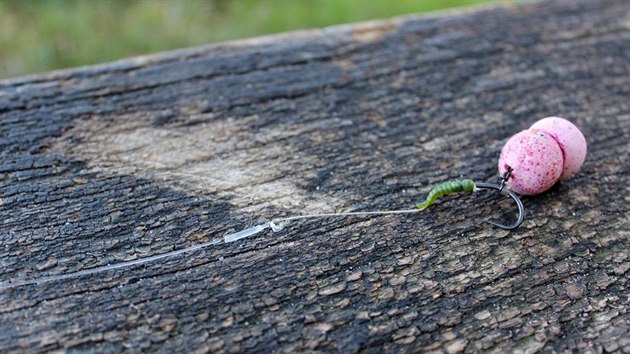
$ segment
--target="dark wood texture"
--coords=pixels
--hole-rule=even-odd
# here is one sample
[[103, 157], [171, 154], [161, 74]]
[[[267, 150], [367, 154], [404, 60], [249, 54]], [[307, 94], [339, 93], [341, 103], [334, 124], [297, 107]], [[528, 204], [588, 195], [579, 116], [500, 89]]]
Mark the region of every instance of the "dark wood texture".
[[462, 176], [495, 182], [497, 157], [506, 139], [544, 116], [566, 116], [583, 129], [590, 147], [582, 172], [541, 195], [524, 199], [529, 219], [515, 232], [502, 231], [481, 222], [487, 218], [513, 219], [509, 199], [503, 206], [493, 194], [447, 198], [420, 215], [361, 219], [331, 219], [294, 223], [280, 233], [267, 232], [250, 239], [221, 245], [165, 261], [59, 282], [0, 290], [0, 352], [34, 352], [54, 350], [109, 352], [131, 351], [260, 352], [330, 351], [335, 352], [459, 351], [630, 351], [629, 151], [630, 146], [630, 2], [623, 0], [569, 0], [461, 11], [288, 34], [174, 52], [0, 82], [0, 282], [70, 272], [157, 254], [207, 241], [276, 216], [298, 213], [407, 208], [418, 202], [435, 183]]

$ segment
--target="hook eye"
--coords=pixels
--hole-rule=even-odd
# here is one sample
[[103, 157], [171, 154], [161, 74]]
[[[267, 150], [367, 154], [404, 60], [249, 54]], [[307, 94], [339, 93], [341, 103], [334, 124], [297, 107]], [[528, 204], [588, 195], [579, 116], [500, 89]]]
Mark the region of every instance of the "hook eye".
[[501, 224], [491, 221], [487, 220], [486, 222], [502, 229], [507, 230], [512, 230], [517, 228], [521, 225], [525, 218], [525, 211], [522, 202], [518, 196], [512, 191], [497, 184], [479, 182], [475, 184], [476, 188], [493, 189], [512, 198], [516, 203], [518, 207], [519, 212], [519, 216], [517, 220], [514, 224], [510, 225], [505, 225]]

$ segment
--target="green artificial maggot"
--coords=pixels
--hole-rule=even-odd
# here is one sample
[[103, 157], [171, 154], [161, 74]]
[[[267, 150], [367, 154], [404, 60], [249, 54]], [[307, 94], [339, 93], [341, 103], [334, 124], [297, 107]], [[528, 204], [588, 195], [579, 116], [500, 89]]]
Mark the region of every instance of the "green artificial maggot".
[[458, 180], [445, 182], [437, 186], [431, 190], [427, 197], [425, 201], [416, 205], [416, 208], [422, 210], [433, 204], [436, 199], [442, 196], [455, 193], [465, 192], [470, 193], [474, 191], [476, 186], [474, 181], [469, 179], [462, 180]]

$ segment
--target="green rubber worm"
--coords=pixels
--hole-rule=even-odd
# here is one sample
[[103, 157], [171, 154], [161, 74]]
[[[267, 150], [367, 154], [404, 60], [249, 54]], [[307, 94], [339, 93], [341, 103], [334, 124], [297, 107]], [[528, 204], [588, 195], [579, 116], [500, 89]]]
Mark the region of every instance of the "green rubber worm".
[[425, 201], [416, 205], [416, 208], [422, 210], [433, 204], [436, 199], [442, 196], [455, 193], [465, 192], [470, 193], [474, 191], [475, 187], [475, 182], [469, 179], [462, 180], [458, 180], [445, 182], [437, 186], [431, 190], [427, 197]]

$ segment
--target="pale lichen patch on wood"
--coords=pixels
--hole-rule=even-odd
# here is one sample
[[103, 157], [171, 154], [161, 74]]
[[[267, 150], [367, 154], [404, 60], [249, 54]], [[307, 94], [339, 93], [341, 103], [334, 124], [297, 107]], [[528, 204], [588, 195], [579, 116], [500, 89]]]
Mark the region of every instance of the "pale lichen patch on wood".
[[[154, 180], [158, 183], [175, 189], [190, 188], [230, 199], [232, 203], [247, 212], [260, 212], [270, 206], [288, 213], [303, 213], [332, 212], [340, 204], [338, 200], [321, 194], [317, 197], [309, 195], [295, 185], [293, 177], [298, 173], [302, 179], [312, 176], [308, 170], [291, 171], [291, 166], [320, 164], [313, 157], [300, 155], [293, 148], [282, 143], [286, 139], [317, 129], [318, 125], [286, 126], [282, 129], [261, 130], [255, 133], [248, 132], [247, 125], [257, 122], [258, 116], [240, 118], [238, 124], [234, 120], [208, 121], [198, 124], [167, 129], [138, 124], [144, 120], [136, 116], [125, 116], [116, 118], [123, 121], [132, 120], [134, 124], [99, 126], [99, 118], [84, 120], [51, 144], [48, 151], [87, 160], [89, 171], [112, 171], [123, 174], [130, 174]], [[68, 136], [78, 139], [79, 143], [68, 143]]]

